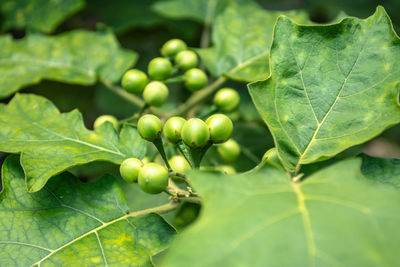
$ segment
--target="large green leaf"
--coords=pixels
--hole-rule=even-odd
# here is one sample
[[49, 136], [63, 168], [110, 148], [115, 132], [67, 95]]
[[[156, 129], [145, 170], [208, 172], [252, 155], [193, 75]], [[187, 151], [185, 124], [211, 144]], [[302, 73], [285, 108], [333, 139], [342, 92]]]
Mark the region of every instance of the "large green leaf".
[[97, 17], [99, 21], [113, 28], [117, 32], [121, 32], [133, 27], [153, 26], [165, 22], [167, 20], [151, 9], [152, 5], [158, 0], [121, 0], [117, 2], [105, 0], [89, 0], [87, 3], [87, 8], [88, 12]]
[[286, 169], [290, 171], [298, 170], [301, 164], [306, 164], [331, 157], [349, 147], [364, 142], [400, 121], [400, 110], [398, 100], [398, 86], [400, 70], [400, 41], [394, 32], [390, 20], [382, 7], [378, 7], [376, 13], [367, 19], [347, 18], [336, 24], [325, 26], [308, 26], [298, 25], [286, 17], [279, 17], [274, 32], [274, 40], [271, 50], [271, 75], [267, 80], [254, 83], [249, 85], [253, 101], [274, 137], [279, 154]]
[[395, 187], [400, 189], [400, 159], [394, 159], [380, 158], [372, 157], [365, 154], [361, 156], [363, 160], [361, 169], [364, 176], [372, 180], [377, 180], [382, 183], [393, 185]]
[[42, 188], [51, 177], [73, 166], [99, 160], [120, 163], [127, 157], [143, 157], [146, 149], [146, 144], [139, 136], [135, 128], [124, 126], [119, 134], [115, 131], [110, 123], [106, 123], [96, 132], [86, 129], [83, 123], [82, 116], [77, 110], [66, 113], [60, 113], [50, 101], [40, 96], [17, 94], [8, 105], [0, 104], [0, 151], [15, 153], [21, 152], [21, 163], [25, 171], [27, 187], [29, 192], [35, 192]]
[[207, 67], [214, 76], [218, 76], [225, 75], [232, 79], [240, 81], [253, 81], [267, 78], [269, 73], [269, 49], [271, 45], [273, 28], [276, 20], [280, 14], [284, 14], [302, 23], [309, 22], [306, 13], [299, 11], [289, 11], [283, 12], [263, 10], [260, 6], [250, 1], [245, 3], [239, 4], [232, 2], [216, 19], [213, 25], [213, 31], [212, 38], [214, 47], [210, 48], [197, 50], [201, 57]]
[[365, 179], [360, 173], [360, 159], [350, 159], [321, 170], [300, 183], [291, 182], [284, 172], [272, 168], [259, 173], [228, 177], [202, 173], [194, 173], [190, 175], [193, 185], [202, 197], [204, 202], [203, 209], [198, 222], [191, 227], [173, 242], [165, 262], [165, 266], [397, 266], [400, 259], [398, 248], [400, 237], [400, 194], [395, 188]]
[[84, 7], [84, 0], [64, 0], [60, 1], [38, 0], [2, 0], [0, 3], [0, 15], [2, 16], [3, 20], [1, 27], [3, 30], [12, 29], [22, 29], [27, 28], [48, 33], [53, 31], [63, 20]]
[[71, 174], [65, 173], [54, 178], [39, 192], [31, 194], [26, 192], [23, 171], [19, 164], [17, 156], [10, 156], [5, 162], [2, 169], [2, 176], [4, 184], [4, 190], [0, 196], [0, 266], [146, 266], [151, 265], [151, 257], [167, 247], [175, 231], [157, 214], [149, 214], [138, 217], [142, 212], [129, 213], [124, 193], [120, 185], [114, 177], [106, 176], [93, 183], [87, 184], [82, 183]]
[[98, 79], [105, 80], [112, 82], [119, 80], [122, 75], [136, 60], [137, 56], [134, 52], [122, 49], [112, 33], [107, 31], [99, 32], [93, 32], [77, 30], [52, 37], [39, 34], [31, 34], [21, 40], [14, 40], [8, 35], [0, 37], [0, 47], [2, 48], [0, 52], [0, 97], [6, 97], [23, 87], [30, 84], [38, 83], [40, 80], [45, 79], [77, 84], [88, 85], [94, 84]]

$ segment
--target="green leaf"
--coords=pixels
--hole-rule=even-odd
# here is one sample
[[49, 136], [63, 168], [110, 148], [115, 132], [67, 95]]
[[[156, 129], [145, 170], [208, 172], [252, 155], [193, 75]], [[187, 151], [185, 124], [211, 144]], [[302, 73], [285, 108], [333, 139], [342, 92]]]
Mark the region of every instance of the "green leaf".
[[64, 0], [60, 1], [38, 0], [2, 0], [0, 3], [0, 13], [3, 18], [2, 30], [15, 29], [22, 29], [26, 28], [48, 33], [52, 32], [64, 20], [84, 7], [84, 0]]
[[119, 136], [110, 123], [103, 124], [97, 132], [91, 131], [85, 128], [81, 114], [76, 110], [66, 113], [60, 113], [50, 101], [40, 96], [23, 94], [17, 94], [8, 105], [0, 104], [0, 111], [0, 151], [15, 153], [21, 152], [21, 163], [25, 172], [28, 191], [33, 192], [40, 190], [51, 177], [71, 167], [94, 161], [108, 161], [118, 164], [127, 158], [133, 156], [141, 158], [145, 155], [146, 143], [139, 136], [135, 128], [127, 126], [123, 127]]
[[378, 158], [372, 157], [362, 153], [361, 157], [363, 161], [362, 164], [361, 170], [364, 176], [369, 179], [378, 181], [382, 183], [388, 184], [400, 189], [400, 159], [396, 159]]
[[142, 211], [129, 213], [124, 193], [120, 185], [114, 177], [106, 176], [93, 183], [84, 184], [70, 174], [64, 173], [54, 178], [39, 192], [31, 194], [26, 192], [23, 171], [19, 164], [17, 156], [11, 156], [6, 159], [2, 169], [2, 174], [4, 185], [4, 190], [0, 197], [0, 266], [122, 266], [146, 266], [151, 265], [151, 256], [165, 249], [171, 241], [175, 230], [158, 215], [153, 213], [147, 214]]
[[272, 168], [259, 173], [229, 177], [196, 172], [189, 175], [194, 187], [202, 197], [204, 203], [199, 220], [174, 240], [165, 260], [165, 266], [396, 266], [400, 260], [398, 245], [400, 238], [400, 193], [393, 187], [370, 181], [362, 177], [360, 170], [361, 160], [351, 159], [339, 163], [318, 172], [299, 183], [293, 183], [284, 172]]
[[99, 21], [107, 25], [112, 27], [115, 32], [122, 32], [134, 27], [147, 27], [160, 24], [166, 21], [166, 19], [162, 17], [154, 11], [153, 11], [151, 7], [157, 0], [121, 0], [116, 3], [116, 2], [105, 0], [89, 0], [87, 3], [87, 11], [98, 17]]
[[0, 89], [0, 97], [5, 97], [10, 95], [19, 89], [27, 85], [37, 83], [44, 79], [53, 80], [68, 83], [87, 85], [91, 85], [96, 83], [98, 79], [113, 82], [118, 81], [122, 75], [129, 67], [133, 65], [137, 57], [136, 53], [120, 48], [119, 44], [112, 33], [107, 31], [101, 32], [93, 32], [78, 30], [51, 37], [39, 34], [31, 34], [21, 40], [14, 40], [8, 35], [0, 37], [0, 47], [2, 47], [0, 54], [0, 83], [2, 86]]
[[271, 75], [267, 80], [249, 84], [250, 93], [259, 112], [267, 124], [275, 140], [279, 154], [286, 169], [292, 172], [298, 170], [302, 164], [307, 164], [328, 158], [352, 146], [365, 142], [400, 121], [400, 110], [398, 100], [398, 88], [400, 69], [400, 42], [393, 30], [390, 20], [382, 7], [378, 7], [376, 13], [367, 19], [347, 18], [338, 24], [323, 26], [308, 26], [298, 25], [286, 17], [279, 17], [274, 32], [274, 40], [271, 50]]
[[234, 0], [167, 0], [157, 2], [153, 5], [153, 9], [157, 12], [166, 17], [174, 19], [192, 19], [200, 22], [211, 23], [217, 14], [223, 10], [228, 2]]
[[206, 66], [214, 76], [218, 77], [224, 75], [232, 79], [240, 81], [253, 81], [267, 78], [269, 73], [269, 49], [271, 45], [273, 29], [275, 22], [279, 15], [284, 14], [302, 23], [309, 22], [307, 14], [301, 11], [287, 11], [283, 12], [263, 10], [260, 6], [252, 2], [248, 2], [241, 4], [231, 3], [216, 19], [213, 25], [213, 31], [212, 38], [214, 47], [198, 50], [199, 53]]

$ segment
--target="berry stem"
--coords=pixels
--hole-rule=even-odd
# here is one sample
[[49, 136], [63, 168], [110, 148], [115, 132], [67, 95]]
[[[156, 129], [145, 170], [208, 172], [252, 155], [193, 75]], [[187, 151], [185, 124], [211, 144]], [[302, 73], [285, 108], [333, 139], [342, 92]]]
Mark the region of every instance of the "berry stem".
[[181, 83], [184, 81], [184, 75], [178, 75], [180, 76], [173, 77], [168, 79], [163, 82], [166, 84]]
[[181, 140], [176, 144], [176, 145], [178, 149], [184, 157], [188, 162], [192, 169], [194, 168], [194, 165], [192, 157], [190, 152], [188, 148], [185, 143]]
[[205, 100], [212, 94], [223, 84], [228, 80], [224, 77], [220, 77], [211, 84], [202, 89], [187, 99], [187, 101], [176, 110], [171, 112], [168, 116], [182, 116], [186, 114], [190, 109], [199, 104]]
[[[107, 81], [103, 80], [102, 82], [105, 87], [106, 88], [110, 91], [124, 99], [132, 104], [137, 107], [143, 107], [144, 104], [145, 106], [145, 102], [140, 98], [128, 92], [122, 88]], [[161, 117], [165, 116], [165, 112], [155, 108], [151, 108], [153, 114], [158, 116]]]
[[168, 161], [164, 148], [163, 143], [161, 138], [157, 138], [152, 142], [155, 146], [160, 154], [164, 162], [168, 169], [169, 170], [171, 170], [171, 168]]
[[193, 148], [191, 149], [191, 153], [193, 160], [194, 166], [197, 170], [200, 166], [200, 164], [205, 154], [212, 145], [212, 143], [210, 140], [204, 147], [198, 148]]

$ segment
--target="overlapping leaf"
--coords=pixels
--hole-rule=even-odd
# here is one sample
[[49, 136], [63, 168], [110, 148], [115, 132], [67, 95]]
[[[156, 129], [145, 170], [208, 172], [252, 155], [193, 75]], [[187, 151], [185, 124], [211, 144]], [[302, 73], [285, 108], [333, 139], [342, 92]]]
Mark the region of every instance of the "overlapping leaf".
[[298, 170], [300, 165], [331, 157], [349, 147], [364, 142], [400, 121], [400, 108], [398, 102], [398, 86], [400, 70], [400, 40], [394, 33], [391, 22], [383, 8], [379, 7], [374, 15], [367, 19], [347, 18], [338, 24], [323, 26], [306, 26], [298, 25], [286, 17], [279, 17], [275, 29], [274, 40], [271, 50], [271, 76], [266, 80], [249, 85], [253, 101], [274, 137], [279, 154], [286, 169], [290, 171]]
[[197, 50], [206, 66], [215, 77], [225, 75], [232, 79], [242, 81], [253, 81], [262, 79], [268, 77], [269, 71], [269, 49], [271, 45], [273, 28], [276, 20], [280, 14], [284, 14], [303, 24], [309, 22], [308, 18], [305, 12], [297, 11], [280, 12], [274, 11], [267, 11], [250, 1], [245, 3], [239, 4], [232, 2], [216, 19], [213, 25], [213, 31], [212, 38], [214, 47], [210, 48]]
[[113, 82], [119, 79], [122, 75], [135, 61], [137, 56], [134, 52], [121, 49], [117, 41], [112, 33], [107, 31], [101, 32], [91, 32], [78, 30], [53, 37], [46, 36], [38, 34], [32, 34], [21, 40], [14, 40], [8, 35], [0, 37], [0, 47], [2, 48], [0, 52], [0, 97], [6, 97], [23, 87], [30, 84], [38, 83], [40, 80], [45, 79], [77, 84], [88, 85], [93, 84], [99, 79]]
[[12, 29], [22, 29], [26, 28], [48, 33], [53, 31], [64, 19], [81, 9], [84, 5], [84, 0], [64, 0], [60, 1], [38, 0], [2, 0], [0, 3], [0, 13], [3, 19], [1, 27], [3, 30]]
[[100, 160], [121, 163], [126, 157], [143, 157], [146, 149], [146, 144], [139, 136], [135, 128], [123, 126], [119, 135], [113, 128], [110, 123], [106, 123], [96, 132], [86, 129], [83, 123], [82, 116], [77, 110], [66, 113], [60, 113], [52, 103], [44, 98], [36, 95], [18, 94], [12, 99], [8, 105], [0, 104], [0, 151], [15, 153], [21, 152], [21, 163], [25, 172], [28, 191], [35, 192], [42, 188], [51, 177], [73, 166]]
[[400, 238], [400, 196], [397, 190], [391, 186], [368, 180], [362, 176], [360, 171], [361, 159], [350, 159], [322, 170], [307, 178], [301, 183], [292, 183], [285, 173], [274, 169], [268, 169], [259, 173], [231, 177], [201, 173], [191, 174], [193, 185], [201, 195], [204, 201], [202, 212], [198, 221], [173, 242], [166, 258], [165, 266], [386, 266], [396, 266], [400, 260], [398, 245]]
[[141, 212], [129, 213], [123, 190], [114, 177], [106, 176], [93, 183], [84, 184], [70, 174], [65, 173], [54, 178], [39, 192], [31, 194], [26, 192], [23, 171], [19, 165], [18, 156], [11, 156], [6, 159], [2, 169], [2, 176], [4, 184], [4, 189], [0, 196], [0, 266], [145, 266], [151, 265], [151, 257], [167, 247], [174, 233], [174, 229], [157, 214], [149, 214], [138, 217]]

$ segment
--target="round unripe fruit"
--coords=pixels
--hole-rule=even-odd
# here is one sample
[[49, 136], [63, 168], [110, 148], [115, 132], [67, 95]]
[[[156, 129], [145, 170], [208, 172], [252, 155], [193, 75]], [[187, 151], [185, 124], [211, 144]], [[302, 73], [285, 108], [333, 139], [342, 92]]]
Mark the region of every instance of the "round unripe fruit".
[[232, 175], [236, 174], [236, 169], [235, 171], [234, 167], [227, 165], [221, 165], [215, 168], [215, 169], [226, 175]]
[[240, 147], [238, 143], [232, 139], [229, 139], [229, 140], [222, 144], [218, 146], [217, 151], [220, 157], [224, 162], [229, 163], [233, 162], [237, 160], [240, 154]]
[[175, 62], [179, 69], [183, 71], [185, 71], [189, 69], [194, 68], [196, 67], [198, 63], [198, 59], [196, 53], [192, 51], [188, 50], [186, 50], [178, 53], [175, 58]]
[[154, 115], [150, 114], [146, 114], [139, 119], [137, 126], [138, 131], [142, 138], [143, 138], [149, 141], [153, 141], [159, 138], [160, 138], [161, 133], [162, 129], [162, 123], [160, 119]]
[[186, 121], [184, 118], [180, 117], [170, 117], [165, 123], [163, 130], [164, 135], [170, 142], [175, 143], [179, 142], [182, 138], [181, 137], [182, 128]]
[[239, 105], [240, 101], [240, 97], [237, 91], [233, 89], [229, 88], [223, 88], [218, 91], [215, 95], [213, 100], [216, 107], [221, 111], [227, 113], [229, 113], [235, 110]]
[[118, 121], [114, 116], [110, 115], [100, 115], [94, 122], [94, 126], [93, 124], [94, 129], [96, 129], [100, 127], [100, 125], [101, 125], [107, 121], [111, 123], [115, 129], [118, 129]]
[[193, 148], [203, 147], [209, 141], [210, 135], [208, 127], [206, 123], [200, 119], [196, 118], [192, 118], [187, 121], [184, 125], [181, 132], [182, 140], [189, 146]]
[[131, 183], [136, 182], [138, 178], [139, 172], [143, 166], [143, 165], [142, 161], [136, 158], [129, 158], [125, 160], [124, 160], [120, 166], [120, 174], [123, 179], [127, 182]]
[[138, 180], [139, 185], [144, 192], [151, 194], [156, 194], [160, 193], [165, 190], [168, 185], [168, 181], [169, 175], [168, 170], [164, 167], [158, 164], [154, 163], [148, 163], [142, 167], [139, 173]]
[[208, 79], [207, 75], [201, 70], [197, 68], [192, 68], [185, 72], [184, 77], [184, 81], [185, 87], [191, 91], [197, 91], [203, 88], [207, 85]]
[[169, 91], [167, 87], [164, 83], [156, 81], [151, 81], [145, 88], [143, 92], [143, 98], [148, 105], [153, 106], [159, 107], [163, 105], [166, 101], [168, 97], [169, 93]]
[[231, 120], [226, 115], [222, 114], [215, 114], [211, 116], [206, 120], [206, 124], [208, 125], [210, 133], [210, 138], [213, 142], [214, 143], [221, 143], [225, 142], [232, 136], [233, 130], [233, 124]]
[[144, 89], [148, 82], [148, 78], [146, 74], [143, 72], [137, 69], [131, 69], [126, 72], [123, 77], [121, 83], [122, 87], [128, 92], [137, 94], [142, 93]]
[[190, 164], [187, 161], [183, 156], [177, 155], [178, 156], [173, 156], [169, 161], [169, 163], [173, 171], [180, 173], [182, 173], [182, 174], [189, 170], [191, 170]]
[[172, 73], [172, 67], [171, 63], [168, 59], [160, 57], [158, 57], [153, 59], [149, 62], [148, 69], [148, 73], [151, 79], [156, 80], [164, 80], [170, 77]]
[[180, 52], [187, 49], [187, 46], [185, 42], [179, 39], [171, 39], [164, 44], [161, 49], [161, 55], [167, 57], [173, 57]]

